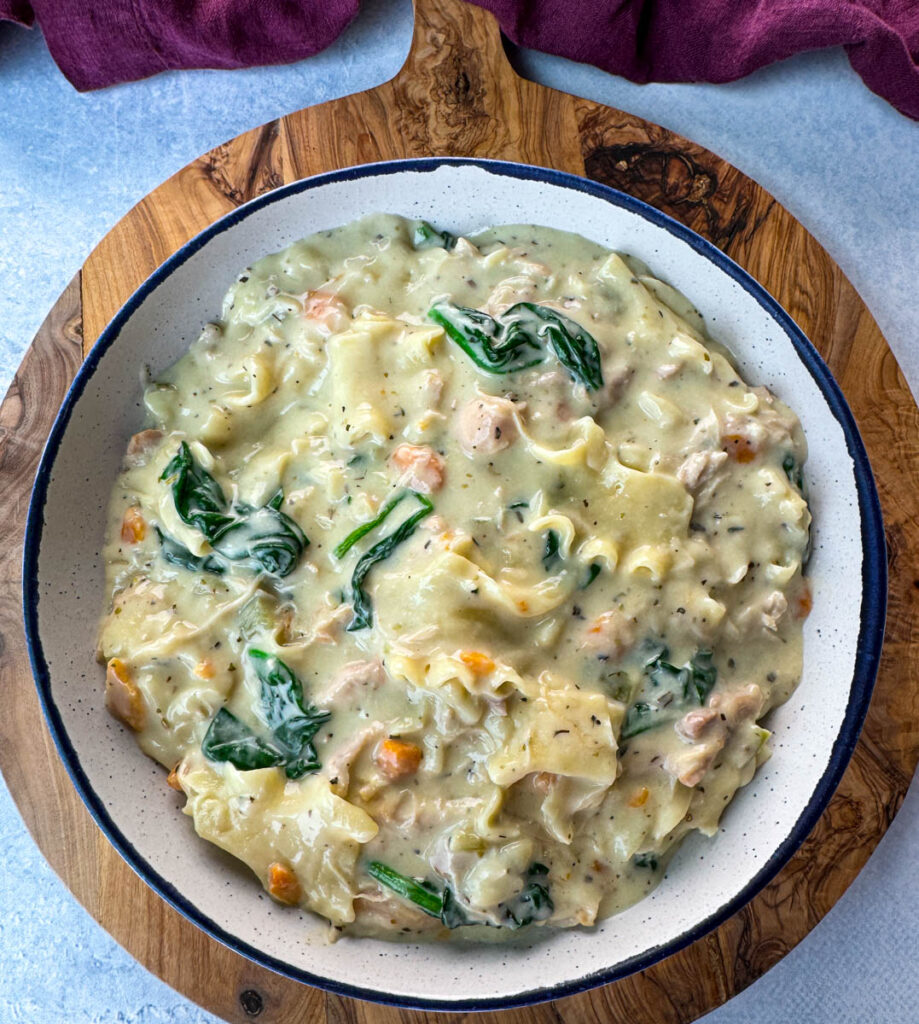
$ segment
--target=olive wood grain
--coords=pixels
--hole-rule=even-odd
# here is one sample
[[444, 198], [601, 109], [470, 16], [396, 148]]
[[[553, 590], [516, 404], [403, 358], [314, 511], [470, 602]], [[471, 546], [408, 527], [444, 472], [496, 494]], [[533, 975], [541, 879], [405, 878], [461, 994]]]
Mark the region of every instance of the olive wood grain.
[[863, 302], [823, 249], [773, 197], [722, 159], [673, 133], [631, 115], [523, 81], [510, 68], [492, 15], [457, 0], [417, 0], [412, 52], [397, 77], [376, 89], [289, 114], [218, 147], [187, 166], [146, 197], [103, 239], [58, 301], [30, 348], [0, 411], [0, 685], [5, 709], [0, 719], [0, 768], [26, 822], [46, 858], [85, 907], [133, 956], [183, 994], [229, 1021], [417, 1024], [443, 1016], [382, 1007], [322, 993], [256, 966], [212, 940], [168, 906], [133, 873], [99, 832], [72, 787], [44, 726], [30, 672], [22, 628], [19, 593], [24, 519], [33, 475], [57, 405], [87, 350], [121, 304], [166, 257], [212, 221], [252, 197], [299, 177], [353, 164], [424, 155], [474, 155], [534, 163], [582, 174], [643, 199], [708, 237], [764, 284], [817, 345], [846, 394], [862, 432], [877, 478], [886, 522], [891, 582], [887, 635], [877, 688], [861, 740], [838, 791], [813, 833], [774, 882], [732, 919], [676, 956], [621, 982], [553, 1004], [477, 1016], [483, 1024], [613, 1021], [684, 1024], [723, 1002], [761, 975], [809, 932], [851, 883], [899, 808], [919, 757], [919, 615], [919, 414], [896, 362]]

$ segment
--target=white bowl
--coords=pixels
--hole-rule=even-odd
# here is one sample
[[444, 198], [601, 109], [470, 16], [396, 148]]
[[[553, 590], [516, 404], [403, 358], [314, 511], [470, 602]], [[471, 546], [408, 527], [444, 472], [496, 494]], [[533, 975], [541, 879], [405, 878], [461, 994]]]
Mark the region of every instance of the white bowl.
[[[870, 698], [882, 640], [886, 594], [883, 528], [870, 468], [851, 413], [824, 363], [793, 321], [759, 285], [711, 244], [652, 208], [611, 189], [560, 172], [500, 162], [437, 158], [370, 165], [296, 182], [252, 201], [211, 226], [165, 262], [114, 317], [78, 373], [50, 435], [39, 470], [29, 511], [24, 568], [25, 623], [34, 672], [49, 726], [75, 785], [110, 842], [156, 891], [199, 926], [245, 956], [295, 979], [348, 995], [418, 1007], [460, 1010], [511, 1006], [560, 996], [622, 977], [676, 952], [727, 918], [769, 881], [803, 841], [830, 798], [852, 753]], [[800, 415], [810, 450], [806, 473], [815, 525], [811, 573], [816, 603], [806, 624], [803, 680], [790, 701], [771, 715], [775, 754], [727, 810], [716, 839], [692, 838], [681, 848], [659, 888], [641, 903], [593, 928], [527, 935], [513, 945], [401, 944], [346, 938], [330, 946], [320, 919], [276, 906], [241, 865], [197, 837], [156, 767], [103, 708], [102, 674], [93, 654], [104, 592], [101, 552], [107, 500], [129, 435], [142, 425], [140, 369], [148, 363], [156, 373], [182, 355], [204, 322], [218, 313], [224, 291], [247, 264], [304, 236], [379, 211], [424, 218], [460, 234], [489, 225], [526, 222], [566, 229], [639, 258], [698, 305], [713, 336], [731, 348], [747, 381], [769, 386]]]

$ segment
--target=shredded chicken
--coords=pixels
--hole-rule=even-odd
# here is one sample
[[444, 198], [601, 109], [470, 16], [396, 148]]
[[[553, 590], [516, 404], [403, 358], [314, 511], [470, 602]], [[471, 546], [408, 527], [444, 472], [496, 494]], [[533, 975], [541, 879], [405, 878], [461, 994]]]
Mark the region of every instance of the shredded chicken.
[[332, 332], [344, 329], [350, 321], [348, 310], [345, 304], [338, 296], [331, 293], [320, 291], [312, 291], [307, 293], [303, 311], [304, 318], [320, 326], [324, 332]]
[[382, 661], [378, 659], [349, 662], [340, 669], [327, 685], [318, 698], [320, 705], [344, 700], [351, 701], [362, 691], [373, 691], [385, 682], [386, 676]]
[[699, 784], [725, 746], [732, 730], [745, 721], [755, 720], [763, 710], [764, 702], [762, 690], [754, 683], [740, 689], [712, 695], [706, 707], [689, 711], [674, 725], [678, 735], [688, 743], [685, 747], [668, 755], [664, 763], [665, 770], [685, 786], [692, 788]]
[[703, 450], [690, 453], [682, 462], [676, 472], [677, 477], [690, 493], [694, 493], [704, 484], [710, 482], [728, 459], [728, 455], [725, 451]]
[[481, 394], [461, 408], [457, 420], [457, 432], [461, 447], [466, 454], [472, 456], [478, 455], [489, 456], [508, 447], [517, 437], [517, 426], [514, 418], [515, 404], [505, 398]]
[[164, 436], [163, 431], [156, 429], [146, 429], [132, 436], [127, 447], [125, 461], [128, 466], [138, 467], [146, 464], [152, 451], [157, 447]]
[[426, 494], [434, 493], [444, 485], [444, 459], [429, 446], [403, 443], [397, 446], [390, 457], [390, 461], [399, 474], [399, 483]]
[[583, 636], [582, 647], [595, 652], [600, 656], [618, 658], [631, 647], [635, 639], [634, 623], [621, 611], [614, 609], [600, 615], [587, 626]]
[[366, 726], [355, 734], [329, 757], [323, 766], [323, 774], [327, 776], [334, 791], [344, 797], [349, 789], [351, 772], [355, 763], [365, 748], [377, 742], [386, 733], [386, 727], [382, 722], [376, 721]]

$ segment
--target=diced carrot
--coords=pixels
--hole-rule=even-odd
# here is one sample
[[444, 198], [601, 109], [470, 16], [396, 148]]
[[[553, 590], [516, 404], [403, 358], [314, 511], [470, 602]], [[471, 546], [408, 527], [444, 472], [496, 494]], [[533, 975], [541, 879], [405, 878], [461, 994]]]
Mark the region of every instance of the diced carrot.
[[796, 617], [800, 619], [806, 618], [811, 612], [813, 605], [813, 599], [809, 584], [805, 580], [803, 587], [796, 600], [795, 607]]
[[302, 897], [302, 888], [296, 875], [290, 867], [280, 862], [274, 862], [268, 868], [268, 892], [275, 899], [284, 904], [295, 905], [299, 903]]
[[641, 789], [637, 790], [629, 801], [629, 806], [633, 808], [643, 807], [649, 797], [649, 791], [647, 787], [641, 787]]
[[390, 737], [383, 741], [374, 758], [375, 762], [381, 773], [390, 780], [394, 780], [416, 773], [421, 763], [423, 754], [421, 748], [414, 744]]
[[460, 652], [459, 658], [475, 675], [482, 676], [489, 674], [495, 669], [495, 662], [487, 655], [481, 652], [474, 650]]
[[138, 507], [132, 505], [124, 513], [121, 529], [121, 540], [127, 544], [137, 544], [146, 537], [146, 523]]
[[756, 456], [756, 451], [749, 439], [742, 435], [735, 434], [723, 436], [724, 449], [730, 458], [739, 463], [744, 464], [752, 462]]
[[182, 792], [182, 788], [178, 778], [178, 769], [179, 765], [176, 765], [169, 773], [166, 781], [168, 786], [169, 786], [175, 790]]
[[200, 661], [195, 667], [194, 674], [200, 678], [205, 679], [210, 679], [214, 677], [215, 673], [215, 668], [211, 659], [205, 658]]
[[525, 613], [529, 611], [529, 605], [527, 601], [523, 599], [517, 600], [517, 607], [521, 613]]
[[146, 718], [146, 707], [143, 695], [131, 677], [127, 666], [120, 658], [112, 658], [107, 665], [105, 688], [105, 704], [110, 713], [134, 731], [142, 731]]

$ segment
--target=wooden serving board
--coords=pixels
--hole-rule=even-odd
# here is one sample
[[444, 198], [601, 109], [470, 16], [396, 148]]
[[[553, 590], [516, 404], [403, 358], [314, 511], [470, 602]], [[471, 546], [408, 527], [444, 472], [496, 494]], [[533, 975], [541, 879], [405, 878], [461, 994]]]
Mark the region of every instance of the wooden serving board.
[[842, 783], [812, 835], [770, 886], [725, 924], [677, 955], [625, 980], [554, 1004], [483, 1015], [478, 1020], [540, 1024], [558, 1021], [687, 1022], [725, 1001], [765, 972], [816, 925], [857, 874], [900, 806], [919, 756], [919, 649], [912, 642], [919, 632], [919, 414], [896, 362], [863, 302], [823, 249], [773, 197], [717, 156], [670, 132], [633, 116], [524, 81], [508, 65], [493, 16], [457, 0], [418, 0], [412, 53], [396, 78], [379, 88], [287, 115], [218, 147], [187, 166], [146, 197], [105, 237], [59, 299], [28, 352], [0, 411], [0, 749], [0, 768], [23, 816], [45, 856], [81, 903], [139, 961], [185, 995], [230, 1022], [318, 1021], [415, 1024], [445, 1016], [391, 1009], [322, 993], [254, 965], [211, 939], [166, 904], [134, 874], [98, 830], [71, 785], [44, 724], [28, 664], [19, 599], [24, 522], [30, 487], [55, 412], [83, 357], [113, 314], [153, 270], [190, 237], [239, 204], [286, 182], [331, 169], [385, 159], [434, 155], [471, 155], [542, 164], [605, 182], [656, 206], [711, 240], [756, 277], [781, 303], [819, 348], [852, 406], [876, 473], [886, 524], [891, 582], [887, 635], [878, 683], [862, 736]]

